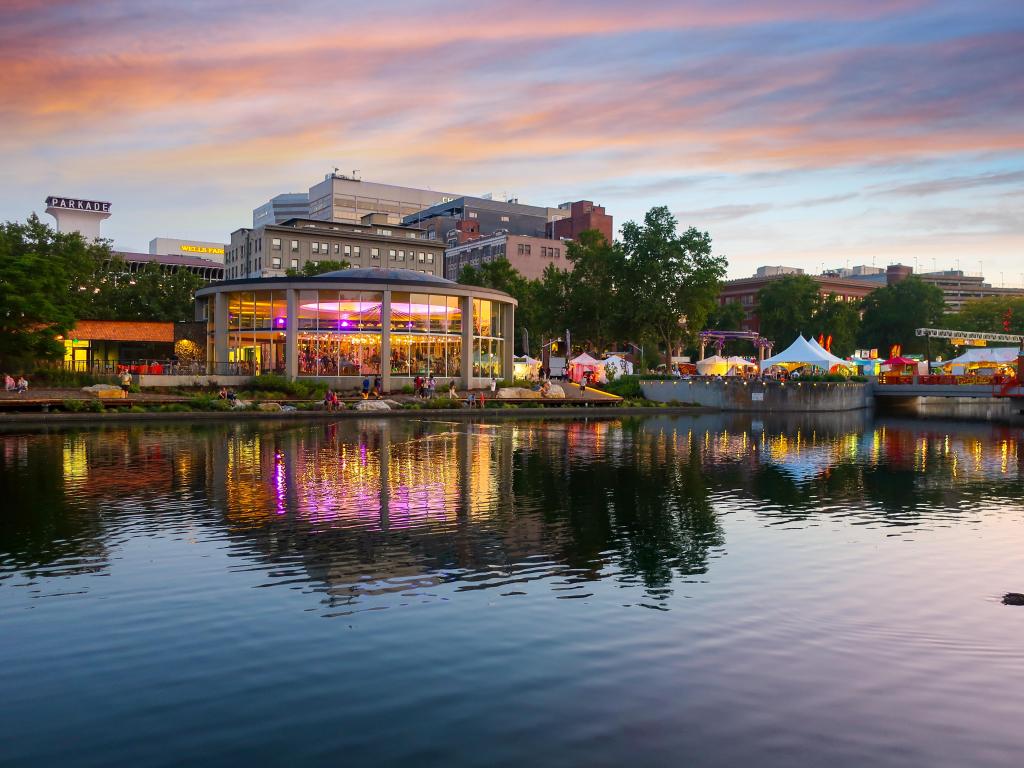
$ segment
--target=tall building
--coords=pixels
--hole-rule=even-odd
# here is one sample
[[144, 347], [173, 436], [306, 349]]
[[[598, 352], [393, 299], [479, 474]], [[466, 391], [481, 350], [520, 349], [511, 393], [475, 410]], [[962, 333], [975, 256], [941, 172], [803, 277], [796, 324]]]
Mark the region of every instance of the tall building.
[[403, 221], [406, 225], [420, 227], [428, 233], [428, 237], [453, 245], [466, 242], [475, 237], [504, 233], [534, 237], [545, 237], [546, 226], [554, 220], [567, 214], [560, 209], [521, 204], [517, 200], [501, 201], [485, 197], [464, 196], [446, 201], [404, 217]]
[[606, 214], [603, 206], [599, 206], [588, 200], [580, 201], [563, 203], [558, 208], [567, 215], [549, 221], [546, 232], [548, 237], [554, 239], [576, 239], [580, 233], [586, 230], [598, 230], [610, 244], [613, 239], [613, 220], [611, 216]]
[[476, 266], [505, 257], [517, 271], [528, 279], [537, 279], [541, 277], [548, 264], [553, 264], [560, 269], [570, 271], [573, 265], [566, 257], [566, 242], [539, 237], [501, 233], [482, 237], [449, 247], [445, 252], [445, 278], [456, 281], [465, 266]]
[[269, 224], [279, 224], [294, 218], [309, 218], [309, 199], [307, 193], [284, 193], [275, 196], [265, 203], [253, 210], [253, 229]]
[[[943, 291], [946, 307], [946, 313], [955, 313], [960, 311], [966, 302], [977, 299], [1004, 296], [1019, 297], [1024, 296], [1024, 289], [997, 287], [985, 282], [983, 275], [966, 273], [960, 270], [946, 270], [916, 275], [923, 281], [938, 287]], [[887, 271], [887, 281], [890, 285], [905, 279], [914, 273], [913, 268], [905, 265], [891, 265]]]
[[366, 214], [383, 213], [400, 217], [409, 216], [436, 204], [453, 200], [461, 196], [456, 194], [371, 182], [334, 172], [326, 175], [323, 181], [309, 188], [307, 218], [324, 221], [359, 223]]
[[293, 219], [281, 224], [269, 224], [256, 229], [242, 228], [232, 232], [225, 259], [226, 279], [232, 279], [285, 276], [287, 269], [302, 269], [307, 262], [346, 261], [355, 267], [404, 268], [430, 275], [443, 276], [444, 247], [441, 243], [429, 241], [421, 230], [396, 223], [396, 218], [380, 214], [367, 214], [359, 224], [302, 219]]

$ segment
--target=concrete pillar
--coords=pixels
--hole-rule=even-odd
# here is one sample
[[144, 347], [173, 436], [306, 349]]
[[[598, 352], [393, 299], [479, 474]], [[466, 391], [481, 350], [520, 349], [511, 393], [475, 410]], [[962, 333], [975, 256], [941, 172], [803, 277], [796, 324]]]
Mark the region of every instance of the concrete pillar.
[[703, 360], [705, 357], [705, 349], [706, 345], [704, 340], [702, 339], [700, 343], [700, 349], [699, 360]]
[[228, 294], [219, 291], [215, 294], [214, 305], [214, 347], [212, 374], [228, 374]]
[[502, 334], [504, 341], [502, 348], [502, 374], [501, 378], [511, 380], [513, 377], [513, 361], [512, 363], [514, 344], [514, 314], [515, 308], [513, 304], [508, 304], [504, 313], [504, 320]]
[[473, 346], [473, 324], [472, 301], [471, 296], [460, 297], [462, 317], [462, 386], [467, 389], [471, 388], [472, 380]]
[[381, 317], [381, 358], [380, 367], [384, 393], [391, 393], [391, 343], [390, 339], [391, 323], [391, 308], [392, 294], [391, 290], [384, 290]]
[[298, 377], [298, 351], [297, 347], [298, 325], [298, 291], [289, 287], [286, 291], [286, 340], [285, 373], [287, 379], [293, 381]]

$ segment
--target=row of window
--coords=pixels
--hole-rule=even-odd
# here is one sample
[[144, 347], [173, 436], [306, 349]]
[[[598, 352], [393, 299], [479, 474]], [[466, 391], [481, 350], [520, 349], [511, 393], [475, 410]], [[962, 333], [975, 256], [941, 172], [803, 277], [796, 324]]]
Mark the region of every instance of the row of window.
[[[545, 258], [561, 258], [561, 248], [542, 246], [540, 248], [540, 255]], [[517, 246], [517, 254], [521, 256], [528, 256], [532, 255], [532, 248], [531, 244], [527, 244], [519, 243]]]

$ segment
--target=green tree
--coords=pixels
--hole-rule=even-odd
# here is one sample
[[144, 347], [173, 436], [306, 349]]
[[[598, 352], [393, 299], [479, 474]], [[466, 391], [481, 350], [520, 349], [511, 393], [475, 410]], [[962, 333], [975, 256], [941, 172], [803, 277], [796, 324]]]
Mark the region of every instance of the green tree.
[[708, 316], [706, 328], [716, 330], [741, 330], [746, 314], [741, 303], [736, 301], [730, 301], [723, 304], [717, 305]]
[[859, 337], [862, 346], [880, 349], [880, 354], [887, 353], [892, 344], [901, 344], [904, 352], [925, 352], [925, 338], [914, 335], [918, 327], [937, 327], [941, 323], [945, 306], [944, 295], [939, 287], [926, 283], [916, 276], [911, 276], [901, 281], [874, 291], [862, 301], [863, 312]]
[[25, 223], [7, 222], [0, 226], [0, 361], [7, 370], [26, 366], [39, 359], [57, 359], [63, 355], [63, 347], [56, 337], [66, 334], [73, 326], [87, 300], [84, 285], [99, 263], [110, 255], [109, 242], [88, 242], [76, 233], [58, 233], [32, 214]]
[[207, 282], [186, 269], [167, 273], [158, 264], [150, 263], [136, 273], [128, 272], [126, 264], [120, 256], [113, 254], [109, 260], [99, 266], [86, 285], [87, 302], [81, 309], [80, 317], [92, 319], [178, 322], [194, 320], [194, 293]]
[[[523, 328], [530, 329], [535, 315], [536, 305], [534, 297], [537, 283], [526, 278], [517, 271], [504, 256], [493, 261], [484, 262], [478, 267], [467, 265], [460, 271], [458, 283], [489, 288], [506, 292], [518, 301], [514, 316], [514, 333], [513, 348], [522, 348]], [[530, 352], [524, 349], [524, 353]]]
[[691, 227], [680, 235], [676, 232], [677, 220], [666, 207], [654, 207], [646, 214], [643, 223], [627, 222], [622, 229], [622, 247], [624, 258], [623, 288], [618, 292], [618, 300], [628, 318], [623, 327], [631, 336], [652, 336], [665, 346], [666, 362], [685, 343], [694, 339], [715, 307], [726, 268], [726, 258], [712, 255], [710, 234]]
[[574, 339], [581, 342], [587, 347], [601, 351], [613, 340], [623, 335], [624, 327], [625, 308], [620, 297], [624, 275], [624, 259], [622, 250], [610, 244], [601, 233], [595, 230], [586, 230], [566, 246], [566, 257], [573, 266], [570, 279], [565, 282], [565, 311], [571, 319], [571, 328]]
[[1024, 297], [1008, 296], [997, 296], [972, 300], [965, 303], [960, 312], [946, 316], [944, 320], [944, 327], [959, 330], [995, 333], [1007, 333], [1024, 336]]
[[841, 357], [851, 356], [856, 347], [857, 339], [860, 327], [860, 302], [847, 302], [834, 295], [819, 297], [809, 328], [810, 334], [814, 337], [832, 337], [831, 352]]
[[325, 260], [320, 262], [308, 261], [304, 264], [301, 269], [291, 268], [286, 269], [286, 275], [290, 277], [312, 277], [329, 272], [343, 270], [352, 266], [348, 261], [340, 260]]
[[785, 275], [768, 283], [758, 292], [756, 303], [761, 335], [775, 342], [778, 349], [787, 346], [800, 334], [807, 335], [813, 332], [813, 319], [819, 305], [819, 286], [814, 279], [806, 275]]

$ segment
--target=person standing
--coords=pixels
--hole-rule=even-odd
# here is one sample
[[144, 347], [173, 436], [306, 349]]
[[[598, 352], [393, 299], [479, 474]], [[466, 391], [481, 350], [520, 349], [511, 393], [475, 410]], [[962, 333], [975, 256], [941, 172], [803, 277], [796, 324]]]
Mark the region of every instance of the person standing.
[[490, 389], [492, 400], [497, 390], [497, 381], [496, 377], [492, 374], [490, 385]]
[[427, 394], [428, 398], [433, 399], [436, 393], [436, 381], [434, 375], [430, 373], [427, 383]]
[[373, 390], [374, 395], [376, 399], [380, 400], [383, 396], [383, 384], [381, 375], [377, 374], [374, 379]]
[[363, 378], [362, 384], [362, 399], [367, 400], [369, 396], [370, 388], [370, 379], [368, 375]]
[[129, 371], [125, 369], [120, 376], [121, 390], [127, 398], [132, 382], [132, 377]]

